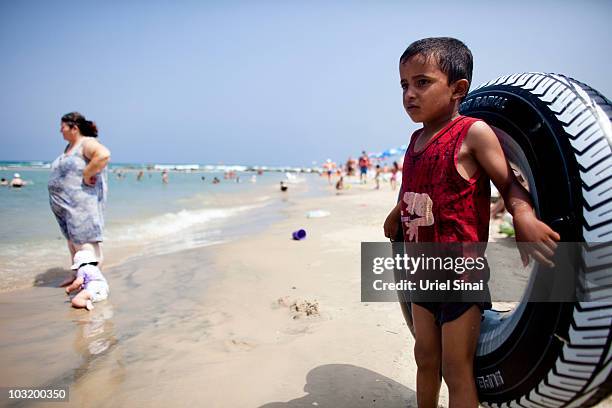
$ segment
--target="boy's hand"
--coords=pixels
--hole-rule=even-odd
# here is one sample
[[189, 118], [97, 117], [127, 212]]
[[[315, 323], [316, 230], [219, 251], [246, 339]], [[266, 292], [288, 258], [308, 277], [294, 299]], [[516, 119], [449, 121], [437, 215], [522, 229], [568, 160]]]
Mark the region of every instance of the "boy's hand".
[[398, 203], [389, 214], [386, 219], [383, 226], [384, 230], [385, 237], [386, 237], [392, 240], [397, 236], [399, 225], [400, 227], [400, 203]]
[[514, 214], [514, 224], [516, 239], [517, 243], [522, 242], [518, 247], [524, 267], [529, 263], [529, 256], [542, 264], [551, 267], [555, 266], [551, 260], [557, 247], [556, 241], [560, 240], [559, 234], [553, 230], [547, 225], [539, 220], [531, 211], [521, 211]]

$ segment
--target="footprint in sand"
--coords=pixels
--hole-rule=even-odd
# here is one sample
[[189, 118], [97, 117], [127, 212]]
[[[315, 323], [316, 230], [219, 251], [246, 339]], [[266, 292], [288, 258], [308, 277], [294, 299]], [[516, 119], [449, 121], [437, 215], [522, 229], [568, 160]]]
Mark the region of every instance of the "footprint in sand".
[[241, 351], [249, 351], [255, 348], [256, 346], [254, 343], [246, 340], [232, 339], [224, 341], [226, 351], [230, 352]]

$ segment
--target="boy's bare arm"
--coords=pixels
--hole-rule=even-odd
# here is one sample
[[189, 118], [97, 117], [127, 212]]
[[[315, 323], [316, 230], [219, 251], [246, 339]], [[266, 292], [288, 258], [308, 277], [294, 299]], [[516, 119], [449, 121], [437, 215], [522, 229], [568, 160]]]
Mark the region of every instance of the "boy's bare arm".
[[517, 242], [525, 242], [536, 243], [531, 246], [520, 246], [519, 251], [524, 264], [528, 264], [528, 254], [540, 262], [552, 266], [550, 259], [556, 246], [555, 242], [560, 240], [560, 235], [542, 222], [538, 220], [534, 213], [529, 192], [519, 183], [506, 159], [498, 139], [494, 132], [486, 123], [480, 121], [474, 123], [470, 128], [464, 142], [471, 155], [489, 177], [500, 193], [508, 210], [513, 216]]
[[482, 121], [474, 123], [470, 128], [466, 137], [464, 143], [476, 161], [489, 177], [500, 193], [509, 212], [514, 216], [518, 213], [524, 211], [532, 213], [533, 209], [530, 195], [518, 181], [515, 176], [506, 159], [500, 143], [492, 129]]
[[398, 231], [400, 220], [400, 202], [398, 202], [396, 206], [390, 212], [385, 221], [383, 226], [384, 230], [385, 237], [386, 237], [392, 240], [396, 237]]
[[65, 289], [66, 293], [69, 293], [77, 289], [82, 285], [84, 280], [83, 279], [82, 277], [77, 277], [73, 282], [72, 284], [71, 284]]

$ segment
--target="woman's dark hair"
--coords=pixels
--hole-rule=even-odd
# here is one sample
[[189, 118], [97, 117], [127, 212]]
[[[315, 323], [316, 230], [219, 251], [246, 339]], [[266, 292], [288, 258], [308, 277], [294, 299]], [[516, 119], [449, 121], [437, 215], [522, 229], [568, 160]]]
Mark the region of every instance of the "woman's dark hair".
[[83, 136], [98, 137], [98, 130], [95, 122], [90, 121], [86, 119], [83, 115], [78, 112], [71, 112], [62, 116], [61, 121], [65, 123], [71, 127], [71, 128], [77, 126], [80, 132]]
[[464, 43], [454, 38], [446, 37], [436, 37], [432, 38], [427, 38], [416, 41], [409, 45], [400, 58], [400, 64], [402, 64], [415, 55], [421, 55], [426, 58], [433, 57], [437, 63], [440, 70], [447, 75], [449, 85], [460, 79], [466, 79], [471, 84], [472, 79], [473, 61], [472, 53]]

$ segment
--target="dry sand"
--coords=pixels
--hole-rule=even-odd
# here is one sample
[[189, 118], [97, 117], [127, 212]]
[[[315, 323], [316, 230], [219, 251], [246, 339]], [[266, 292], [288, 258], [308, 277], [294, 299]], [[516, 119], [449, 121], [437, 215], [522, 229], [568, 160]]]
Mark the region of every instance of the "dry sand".
[[[0, 294], [0, 386], [34, 386], [65, 383], [70, 385], [70, 407], [142, 407], [191, 406], [214, 407], [415, 407], [416, 366], [412, 357], [413, 341], [397, 303], [360, 303], [360, 242], [365, 241], [385, 241], [381, 226], [397, 195], [386, 186], [377, 192], [371, 184], [353, 187], [337, 196], [330, 186], [328, 196], [298, 201], [290, 196], [285, 218], [261, 233], [226, 244], [129, 261], [104, 271], [111, 285], [110, 300], [97, 304], [93, 312], [71, 309], [59, 288], [43, 287]], [[306, 218], [307, 211], [322, 209], [331, 213], [325, 218]], [[291, 232], [300, 228], [307, 230], [306, 240], [292, 241]], [[443, 386], [439, 404], [447, 406], [447, 389]]]

